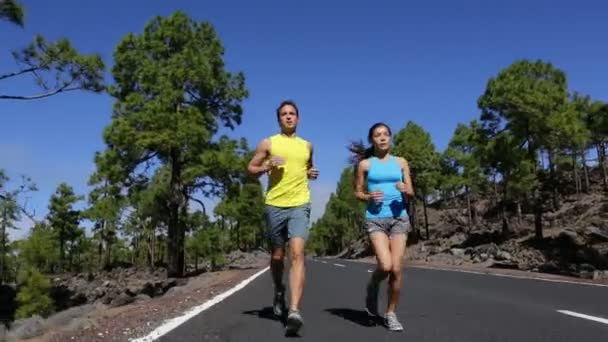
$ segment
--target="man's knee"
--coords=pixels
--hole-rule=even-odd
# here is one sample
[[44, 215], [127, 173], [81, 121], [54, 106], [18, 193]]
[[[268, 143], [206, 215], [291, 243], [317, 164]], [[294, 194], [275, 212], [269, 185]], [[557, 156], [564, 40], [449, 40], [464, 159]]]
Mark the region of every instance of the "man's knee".
[[292, 262], [299, 263], [304, 261], [305, 256], [304, 247], [305, 243], [304, 239], [300, 238], [292, 238], [290, 241], [290, 254], [292, 261]]
[[297, 264], [304, 263], [305, 257], [304, 253], [302, 252], [295, 252], [291, 254], [291, 262], [295, 264]]
[[283, 248], [274, 248], [272, 251], [271, 258], [272, 262], [281, 262], [284, 260], [285, 252]]

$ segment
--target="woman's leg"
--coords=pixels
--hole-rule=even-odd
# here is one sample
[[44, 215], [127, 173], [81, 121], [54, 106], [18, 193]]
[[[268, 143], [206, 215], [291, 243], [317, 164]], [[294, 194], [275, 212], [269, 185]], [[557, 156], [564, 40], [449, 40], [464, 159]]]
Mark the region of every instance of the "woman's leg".
[[372, 231], [369, 236], [376, 256], [377, 264], [376, 270], [372, 274], [367, 286], [366, 303], [366, 308], [369, 313], [374, 315], [378, 315], [377, 301], [378, 295], [378, 290], [380, 282], [387, 278], [392, 268], [392, 257], [390, 251], [388, 235], [383, 231]]
[[406, 243], [407, 235], [402, 233], [392, 234], [390, 241], [391, 263], [391, 267], [389, 279], [388, 294], [388, 303], [386, 312], [394, 312], [399, 300], [402, 283], [402, 263], [406, 248]]
[[385, 323], [388, 329], [392, 331], [403, 331], [403, 326], [399, 321], [395, 312], [396, 307], [399, 300], [402, 283], [402, 263], [406, 248], [407, 234], [409, 230], [409, 223], [406, 218], [398, 218], [394, 223], [391, 232], [390, 244], [391, 256], [391, 268], [388, 287], [388, 303], [385, 318]]

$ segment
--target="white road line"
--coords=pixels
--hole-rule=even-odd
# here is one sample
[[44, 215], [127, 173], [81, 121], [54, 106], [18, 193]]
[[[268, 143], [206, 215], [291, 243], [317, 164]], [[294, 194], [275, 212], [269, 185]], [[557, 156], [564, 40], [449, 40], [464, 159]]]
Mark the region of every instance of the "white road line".
[[423, 269], [445, 271], [465, 273], [492, 276], [521, 279], [536, 280], [541, 281], [561, 283], [565, 283], [579, 285], [584, 285], [600, 287], [608, 287], [608, 284], [599, 284], [573, 281], [553, 279], [549, 279], [531, 276], [522, 276], [502, 274], [475, 271], [456, 269], [437, 267], [428, 267], [420, 265], [414, 265], [410, 266], [406, 265], [406, 269], [409, 268], [418, 268]]
[[321, 261], [323, 264], [327, 264], [327, 262], [325, 261]]
[[366, 272], [370, 273], [373, 273], [373, 270], [369, 270]]
[[181, 316], [165, 321], [162, 325], [158, 327], [147, 336], [132, 340], [134, 342], [146, 342], [153, 341], [168, 333], [191, 318], [208, 309], [246, 286], [269, 269], [269, 267], [266, 267], [243, 281], [232, 288], [218, 295], [199, 306], [192, 308]]
[[581, 318], [597, 322], [605, 324], [608, 324], [608, 319], [579, 313], [571, 311], [565, 310], [557, 310], [558, 312], [575, 317]]
[[334, 263], [333, 265], [336, 266], [341, 267], [345, 267], [345, 265], [341, 264]]

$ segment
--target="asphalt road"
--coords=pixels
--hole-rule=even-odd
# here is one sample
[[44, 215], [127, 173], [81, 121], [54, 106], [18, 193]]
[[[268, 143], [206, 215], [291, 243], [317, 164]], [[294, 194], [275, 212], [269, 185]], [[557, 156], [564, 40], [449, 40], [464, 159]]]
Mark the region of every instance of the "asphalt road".
[[[493, 342], [504, 341], [575, 341], [579, 342], [608, 341], [608, 288], [575, 284], [416, 268], [406, 268], [401, 300], [397, 314], [404, 326], [404, 332], [391, 332], [369, 320], [364, 312], [364, 288], [373, 265], [339, 260], [308, 260], [306, 285], [301, 312], [304, 320], [304, 326], [299, 337], [286, 337], [283, 323], [272, 316], [272, 294], [270, 273], [266, 272], [239, 291], [161, 337], [158, 341], [260, 341], [264, 342], [287, 341], [439, 341]], [[380, 310], [386, 306], [385, 284], [381, 290]], [[572, 315], [583, 314], [585, 318]]]

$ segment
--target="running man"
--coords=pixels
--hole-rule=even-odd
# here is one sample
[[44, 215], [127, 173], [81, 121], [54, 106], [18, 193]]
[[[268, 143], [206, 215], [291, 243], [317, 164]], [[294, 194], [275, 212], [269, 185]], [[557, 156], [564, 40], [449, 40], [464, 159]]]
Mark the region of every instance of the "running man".
[[313, 144], [295, 135], [299, 119], [298, 107], [291, 101], [283, 101], [277, 109], [276, 114], [280, 129], [279, 133], [262, 140], [257, 146], [255, 153], [248, 165], [248, 170], [252, 175], [259, 176], [268, 172], [268, 187], [265, 199], [265, 211], [267, 230], [272, 252], [270, 264], [274, 285], [273, 313], [281, 318], [286, 313], [285, 294], [285, 287], [283, 283], [283, 274], [286, 242], [288, 243], [292, 266], [289, 275], [290, 302], [287, 317], [287, 334], [296, 334], [303, 324], [303, 320], [299, 310], [303, 292], [305, 277], [305, 262], [304, 249], [308, 235], [311, 206], [309, 179], [315, 180], [320, 172], [313, 165]]
[[365, 304], [367, 312], [373, 316], [379, 316], [378, 309], [378, 297], [379, 285], [384, 279], [389, 278], [388, 291], [388, 304], [385, 312], [384, 321], [387, 328], [392, 331], [403, 331], [403, 326], [399, 321], [395, 312], [399, 298], [402, 281], [402, 262], [406, 248], [407, 234], [411, 229], [406, 208], [406, 197], [412, 197], [414, 193], [410, 178], [408, 164], [404, 159], [390, 154], [391, 140], [391, 130], [386, 124], [376, 123], [369, 129], [368, 140], [372, 147], [366, 149], [362, 146], [351, 146], [350, 150], [355, 154], [356, 171], [355, 180], [355, 196], [359, 199], [367, 202], [365, 227], [370, 239], [376, 256], [377, 266], [367, 285]]

